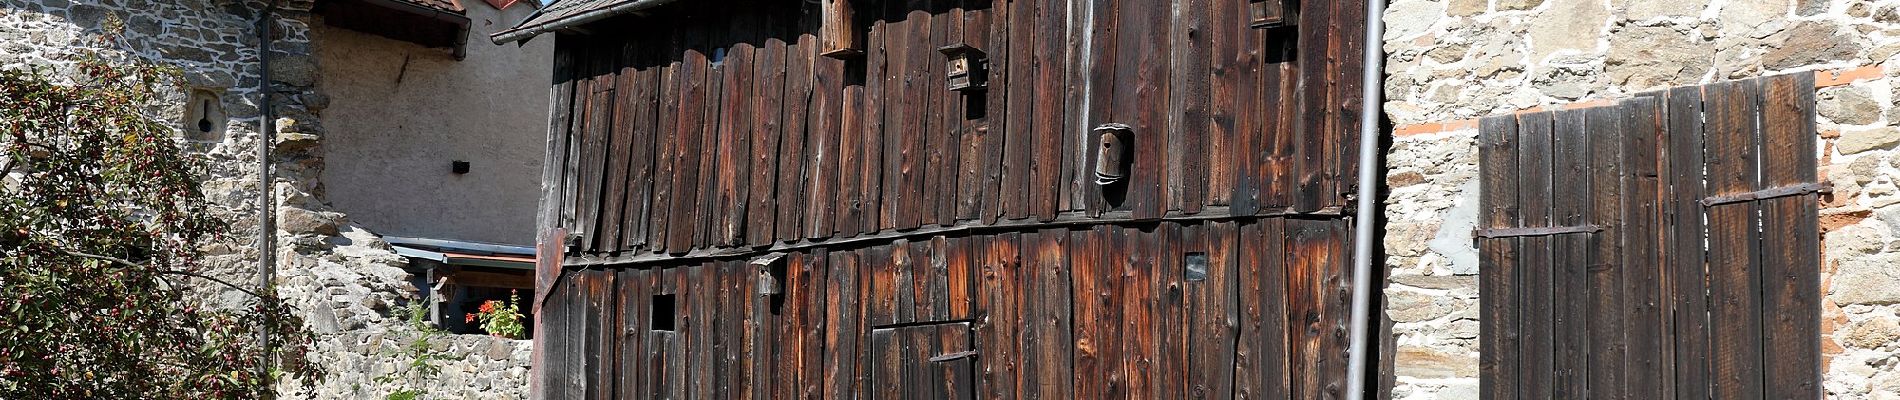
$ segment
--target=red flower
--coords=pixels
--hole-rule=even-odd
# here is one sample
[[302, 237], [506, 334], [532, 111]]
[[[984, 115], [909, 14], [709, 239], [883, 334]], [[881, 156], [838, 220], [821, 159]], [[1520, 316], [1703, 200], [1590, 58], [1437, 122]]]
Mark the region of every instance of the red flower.
[[496, 308], [496, 302], [492, 300], [486, 301], [480, 306], [480, 312], [484, 314], [491, 314], [495, 312]]
[[471, 323], [477, 318], [477, 314], [466, 314], [465, 321], [465, 323]]

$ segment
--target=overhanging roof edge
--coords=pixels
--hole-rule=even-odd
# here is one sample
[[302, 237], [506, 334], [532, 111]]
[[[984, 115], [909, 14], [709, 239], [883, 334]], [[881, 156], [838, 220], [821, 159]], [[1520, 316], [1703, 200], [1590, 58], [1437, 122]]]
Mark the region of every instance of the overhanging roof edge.
[[651, 8], [677, 1], [678, 0], [634, 0], [553, 20], [530, 25], [533, 19], [553, 6], [544, 7], [522, 21], [519, 26], [491, 34], [491, 41], [497, 45], [526, 40], [545, 33], [575, 27], [619, 15]]

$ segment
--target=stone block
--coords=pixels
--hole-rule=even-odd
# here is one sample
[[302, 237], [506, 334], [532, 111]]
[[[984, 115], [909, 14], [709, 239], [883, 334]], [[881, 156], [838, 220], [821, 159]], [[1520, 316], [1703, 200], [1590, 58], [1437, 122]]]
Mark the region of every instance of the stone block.
[[1864, 130], [1849, 130], [1843, 132], [1841, 138], [1836, 139], [1835, 146], [1842, 154], [1855, 154], [1873, 150], [1892, 148], [1896, 144], [1900, 144], [1900, 128], [1888, 126]]

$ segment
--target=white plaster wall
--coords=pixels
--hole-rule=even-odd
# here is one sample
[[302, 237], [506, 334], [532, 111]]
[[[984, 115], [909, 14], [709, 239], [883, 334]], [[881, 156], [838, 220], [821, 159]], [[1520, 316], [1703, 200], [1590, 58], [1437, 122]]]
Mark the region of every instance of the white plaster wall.
[[[534, 10], [522, 5], [499, 11], [480, 1], [464, 1], [471, 21], [466, 60], [456, 61], [448, 51], [324, 25], [315, 28], [322, 79], [318, 87], [332, 99], [322, 116], [325, 122], [325, 169], [322, 175], [326, 199], [357, 223], [379, 234], [453, 239], [526, 245], [533, 243], [532, 231], [546, 132], [547, 88], [551, 79], [553, 44], [551, 37], [533, 41], [524, 46], [490, 44], [486, 37], [523, 19]], [[451, 161], [471, 161], [471, 172], [462, 176], [451, 172]]]

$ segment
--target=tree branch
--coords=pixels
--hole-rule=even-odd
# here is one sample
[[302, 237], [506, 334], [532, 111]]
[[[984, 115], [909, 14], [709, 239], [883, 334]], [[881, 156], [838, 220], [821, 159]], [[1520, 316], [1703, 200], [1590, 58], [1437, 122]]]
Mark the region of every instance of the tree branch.
[[[207, 280], [260, 299], [267, 299], [267, 297], [252, 291], [214, 277], [185, 271], [167, 270], [159, 270], [154, 272], [161, 274], [186, 276]], [[142, 267], [145, 265], [120, 258], [100, 255], [90, 254], [62, 248], [63, 253], [79, 257], [111, 262], [130, 267]]]

